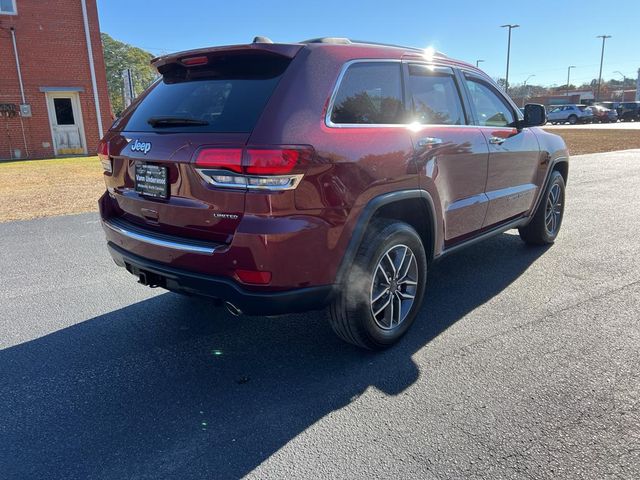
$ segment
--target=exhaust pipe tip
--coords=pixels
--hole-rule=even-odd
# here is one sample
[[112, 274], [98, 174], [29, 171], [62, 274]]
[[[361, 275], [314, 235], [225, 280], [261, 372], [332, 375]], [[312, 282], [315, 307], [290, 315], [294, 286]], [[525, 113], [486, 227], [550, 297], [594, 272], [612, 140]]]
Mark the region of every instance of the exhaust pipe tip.
[[242, 311], [236, 306], [230, 302], [225, 300], [224, 305], [225, 307], [230, 314], [236, 317], [241, 315]]

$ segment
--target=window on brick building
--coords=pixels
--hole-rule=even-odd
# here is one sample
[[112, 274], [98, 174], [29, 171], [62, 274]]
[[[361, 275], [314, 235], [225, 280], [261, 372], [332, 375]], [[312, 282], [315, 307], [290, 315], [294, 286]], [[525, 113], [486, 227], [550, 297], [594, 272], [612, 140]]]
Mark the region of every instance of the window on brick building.
[[14, 0], [0, 0], [0, 14], [15, 14], [17, 13], [16, 8], [16, 1]]

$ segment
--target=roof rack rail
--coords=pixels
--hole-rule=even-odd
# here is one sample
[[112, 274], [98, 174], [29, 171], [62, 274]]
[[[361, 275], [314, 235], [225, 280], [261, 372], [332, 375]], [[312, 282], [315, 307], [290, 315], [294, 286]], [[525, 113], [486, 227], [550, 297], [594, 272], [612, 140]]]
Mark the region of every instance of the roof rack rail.
[[376, 42], [361, 40], [352, 40], [353, 43], [369, 45], [378, 46], [383, 46], [387, 47], [400, 48], [415, 51], [421, 51], [421, 52], [425, 49], [421, 49], [417, 47], [405, 46], [403, 45], [391, 44], [380, 42]]
[[[424, 49], [423, 48], [377, 42], [368, 41], [351, 39], [339, 37], [323, 37], [321, 38], [311, 39], [299, 42], [305, 44], [312, 43], [335, 44], [357, 44], [377, 46], [397, 48], [418, 52], [423, 53]], [[435, 51], [433, 56], [443, 57], [447, 57], [443, 52]]]
[[335, 44], [351, 44], [352, 42], [350, 39], [341, 37], [322, 37], [318, 38], [310, 39], [299, 42], [305, 44], [312, 43]]

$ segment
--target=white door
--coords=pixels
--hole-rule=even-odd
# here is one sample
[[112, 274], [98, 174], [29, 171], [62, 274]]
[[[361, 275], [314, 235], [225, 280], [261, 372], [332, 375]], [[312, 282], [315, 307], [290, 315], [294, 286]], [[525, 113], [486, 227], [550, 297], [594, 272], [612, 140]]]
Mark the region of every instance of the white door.
[[86, 154], [86, 145], [84, 133], [82, 114], [80, 108], [79, 98], [77, 92], [50, 92], [46, 94], [55, 155], [62, 155]]

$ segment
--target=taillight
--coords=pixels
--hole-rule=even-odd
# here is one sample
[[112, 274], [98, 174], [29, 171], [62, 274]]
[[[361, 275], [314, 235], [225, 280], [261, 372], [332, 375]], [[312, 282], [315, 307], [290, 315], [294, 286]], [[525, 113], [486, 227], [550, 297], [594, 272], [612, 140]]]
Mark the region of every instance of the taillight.
[[195, 57], [191, 57], [183, 58], [180, 60], [183, 65], [188, 66], [199, 66], [208, 64], [208, 57], [204, 56], [193, 56]]
[[270, 175], [285, 174], [291, 172], [298, 163], [301, 155], [301, 151], [296, 149], [284, 148], [282, 149], [248, 149], [246, 152], [246, 172], [250, 174], [265, 175]]
[[200, 151], [195, 162], [197, 167], [206, 168], [219, 168], [234, 171], [232, 172], [242, 173], [242, 149], [238, 148], [205, 148]]
[[103, 168], [104, 172], [111, 174], [112, 172], [112, 162], [109, 153], [109, 144], [106, 140], [101, 140], [98, 146], [98, 156]]
[[295, 188], [303, 177], [301, 169], [311, 161], [313, 154], [313, 148], [305, 146], [285, 146], [274, 148], [261, 148], [249, 147], [244, 149], [236, 148], [203, 148], [198, 152], [195, 162], [197, 170], [206, 181], [218, 187], [239, 188], [276, 191], [287, 190]]

